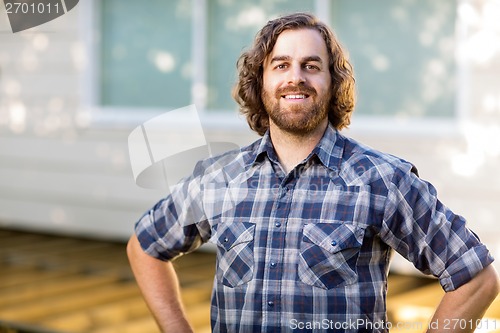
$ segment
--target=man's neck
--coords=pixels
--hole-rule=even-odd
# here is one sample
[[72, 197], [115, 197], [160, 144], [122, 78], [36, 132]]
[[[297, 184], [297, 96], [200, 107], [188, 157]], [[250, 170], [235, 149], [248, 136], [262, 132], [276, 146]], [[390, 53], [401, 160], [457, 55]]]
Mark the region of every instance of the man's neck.
[[276, 125], [271, 122], [270, 127], [270, 134], [273, 145], [280, 163], [282, 167], [287, 174], [292, 170], [310, 154], [322, 138], [328, 124], [328, 119], [325, 119], [316, 129], [306, 135], [296, 135], [279, 129]]

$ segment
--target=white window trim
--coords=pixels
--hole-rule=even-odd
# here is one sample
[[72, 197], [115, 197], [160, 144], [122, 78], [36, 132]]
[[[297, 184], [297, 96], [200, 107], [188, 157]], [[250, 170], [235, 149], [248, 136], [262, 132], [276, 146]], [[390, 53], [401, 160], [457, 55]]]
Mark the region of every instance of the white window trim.
[[[80, 3], [80, 27], [88, 58], [87, 67], [82, 75], [81, 83], [82, 91], [82, 106], [80, 114], [85, 121], [82, 126], [93, 128], [115, 128], [130, 129], [134, 128], [139, 124], [157, 115], [171, 110], [166, 108], [130, 108], [104, 107], [99, 105], [99, 76], [100, 70], [99, 51], [100, 13], [97, 0], [88, 0]], [[468, 65], [456, 60], [457, 84], [454, 117], [448, 119], [383, 117], [375, 116], [355, 115], [349, 130], [354, 132], [380, 134], [395, 136], [406, 134], [421, 136], [454, 137], [461, 133], [461, 129], [468, 118], [468, 104], [467, 87]], [[192, 0], [193, 4], [192, 49], [193, 69], [198, 74], [193, 77], [191, 96], [191, 103], [196, 105], [202, 122], [211, 128], [223, 130], [227, 129], [238, 130], [249, 127], [242, 116], [235, 112], [206, 110], [207, 99], [206, 88], [207, 79], [206, 66], [206, 50], [207, 0]], [[321, 20], [328, 21], [331, 3], [329, 0], [315, 0], [315, 11]], [[457, 18], [456, 27], [456, 50], [466, 35], [464, 25]]]

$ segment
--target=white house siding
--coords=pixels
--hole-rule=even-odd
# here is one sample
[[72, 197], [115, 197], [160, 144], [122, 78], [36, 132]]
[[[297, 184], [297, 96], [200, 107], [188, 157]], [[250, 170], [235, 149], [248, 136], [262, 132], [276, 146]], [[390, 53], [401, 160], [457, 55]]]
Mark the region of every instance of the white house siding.
[[[0, 227], [82, 235], [126, 240], [139, 216], [166, 193], [162, 191], [143, 189], [135, 185], [130, 166], [127, 144], [128, 133], [141, 122], [98, 122], [99, 111], [91, 111], [87, 88], [92, 54], [86, 41], [92, 28], [82, 13], [85, 8], [83, 2], [67, 14], [44, 25], [12, 35], [4, 9], [0, 11]], [[470, 225], [496, 254], [500, 257], [498, 217], [500, 213], [500, 94], [500, 27], [493, 13], [500, 13], [498, 0], [476, 1], [459, 1], [459, 16], [457, 24], [457, 52], [458, 74], [457, 120], [451, 122], [371, 119], [354, 116], [352, 127], [346, 133], [373, 147], [405, 158], [416, 164], [422, 177], [430, 181], [437, 187], [443, 202], [469, 219]], [[208, 118], [206, 133], [207, 141], [227, 141], [242, 145], [250, 142], [257, 137], [242, 126], [219, 125]], [[469, 51], [482, 48], [484, 52], [474, 53]]]

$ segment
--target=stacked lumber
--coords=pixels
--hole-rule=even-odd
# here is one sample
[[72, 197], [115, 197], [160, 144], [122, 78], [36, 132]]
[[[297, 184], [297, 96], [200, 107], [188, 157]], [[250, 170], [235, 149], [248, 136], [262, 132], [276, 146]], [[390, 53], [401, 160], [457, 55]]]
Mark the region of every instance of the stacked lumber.
[[[120, 332], [158, 333], [159, 331], [139, 291], [129, 267], [125, 252], [126, 244], [113, 242], [0, 230], [0, 333], [33, 332], [105, 333]], [[209, 314], [211, 289], [214, 271], [214, 255], [209, 253], [197, 253], [178, 259], [175, 264], [178, 272], [187, 313], [197, 332], [210, 332]]]
[[[125, 252], [126, 243], [39, 234], [0, 229], [0, 333], [136, 333], [159, 333], [158, 329], [142, 297], [131, 272]], [[387, 306], [389, 322], [393, 325], [390, 333], [403, 333], [424, 332], [443, 292], [436, 280], [418, 276], [390, 274]], [[184, 304], [189, 318], [197, 333], [210, 333], [209, 311], [215, 259], [214, 253], [196, 252], [180, 258], [174, 263], [179, 276]], [[482, 327], [476, 332], [500, 332], [500, 299], [497, 299], [487, 312]]]

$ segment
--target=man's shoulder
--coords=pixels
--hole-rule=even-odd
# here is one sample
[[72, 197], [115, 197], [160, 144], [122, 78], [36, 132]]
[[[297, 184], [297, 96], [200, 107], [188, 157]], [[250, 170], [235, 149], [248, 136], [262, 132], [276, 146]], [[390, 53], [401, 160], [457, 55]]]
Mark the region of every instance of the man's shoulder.
[[[221, 149], [221, 146], [212, 145], [211, 153], [209, 157], [198, 162], [194, 173], [199, 175], [200, 174], [207, 176], [211, 175], [214, 177], [219, 173], [223, 172], [225, 177], [235, 177], [240, 173], [247, 169], [254, 159], [261, 140], [260, 139], [246, 146], [239, 147], [235, 144], [229, 145], [222, 145], [222, 147], [232, 147], [232, 149], [227, 150]], [[216, 147], [218, 149], [212, 149]]]
[[343, 168], [346, 173], [358, 178], [363, 174], [378, 178], [387, 178], [391, 177], [396, 173], [406, 173], [411, 172], [418, 175], [416, 167], [411, 163], [400, 157], [378, 150], [356, 140], [345, 136], [343, 136], [344, 144], [344, 149], [342, 159]]

